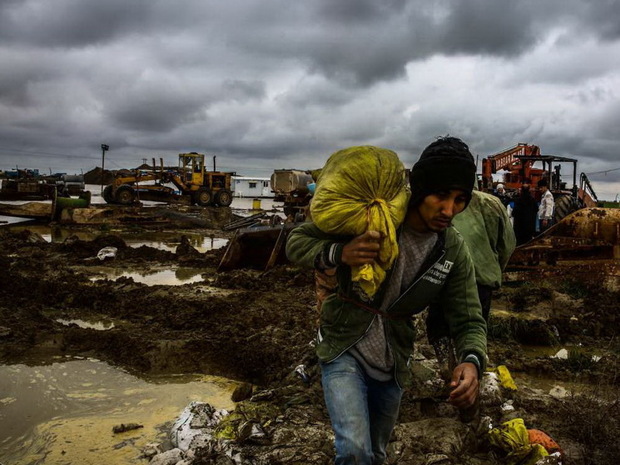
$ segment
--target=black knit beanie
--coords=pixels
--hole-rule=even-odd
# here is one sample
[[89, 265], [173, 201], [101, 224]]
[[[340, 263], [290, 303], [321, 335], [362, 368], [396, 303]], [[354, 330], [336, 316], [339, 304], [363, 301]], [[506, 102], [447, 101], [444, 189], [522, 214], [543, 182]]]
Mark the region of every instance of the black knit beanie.
[[410, 173], [411, 196], [410, 205], [416, 206], [427, 196], [436, 192], [457, 189], [463, 190], [467, 196], [467, 204], [470, 200], [475, 181], [476, 166], [472, 155], [467, 145], [460, 139], [453, 137], [442, 137], [425, 148], [419, 159], [413, 166]]

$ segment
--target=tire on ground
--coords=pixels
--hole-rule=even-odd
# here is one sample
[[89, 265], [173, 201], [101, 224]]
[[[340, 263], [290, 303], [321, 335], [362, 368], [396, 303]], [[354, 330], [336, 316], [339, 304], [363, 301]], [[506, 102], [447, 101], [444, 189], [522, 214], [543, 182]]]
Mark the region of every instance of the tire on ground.
[[215, 195], [215, 203], [220, 206], [225, 207], [229, 207], [232, 202], [233, 199], [232, 194], [228, 189], [220, 189]]
[[570, 195], [562, 195], [555, 199], [554, 214], [554, 223], [558, 223], [562, 219], [580, 208], [578, 202], [575, 198]]
[[116, 203], [123, 205], [129, 205], [133, 204], [135, 200], [136, 194], [134, 190], [131, 186], [127, 185], [122, 185], [117, 188], [115, 195], [115, 199]]
[[212, 195], [211, 191], [206, 188], [199, 188], [193, 195], [193, 200], [194, 204], [201, 206], [207, 206], [212, 203]]
[[113, 185], [111, 184], [106, 186], [103, 190], [102, 194], [102, 198], [108, 203], [114, 203], [113, 190]]

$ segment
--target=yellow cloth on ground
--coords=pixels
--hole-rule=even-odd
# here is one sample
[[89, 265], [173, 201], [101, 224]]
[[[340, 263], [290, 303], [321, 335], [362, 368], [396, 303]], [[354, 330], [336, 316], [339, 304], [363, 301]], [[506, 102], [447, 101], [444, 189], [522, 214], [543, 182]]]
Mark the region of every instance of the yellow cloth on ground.
[[509, 465], [534, 465], [540, 459], [549, 455], [546, 449], [542, 446], [538, 444], [531, 444], [529, 440], [529, 435], [522, 418], [518, 418], [505, 422], [500, 426], [489, 430], [489, 437], [491, 444], [507, 452], [505, 459], [502, 463]]
[[496, 369], [498, 376], [503, 387], [509, 390], [518, 390], [517, 386], [513, 379], [509, 370], [505, 365], [499, 365]]
[[404, 168], [396, 153], [390, 150], [371, 146], [358, 146], [341, 150], [331, 155], [318, 176], [316, 191], [310, 206], [310, 211], [313, 221], [323, 232], [331, 234], [358, 236], [370, 230], [381, 232], [379, 256], [374, 264], [352, 268], [352, 280], [359, 283], [362, 290], [372, 298], [385, 278], [386, 272], [393, 264], [398, 255], [398, 248], [396, 231], [405, 218], [410, 192]]

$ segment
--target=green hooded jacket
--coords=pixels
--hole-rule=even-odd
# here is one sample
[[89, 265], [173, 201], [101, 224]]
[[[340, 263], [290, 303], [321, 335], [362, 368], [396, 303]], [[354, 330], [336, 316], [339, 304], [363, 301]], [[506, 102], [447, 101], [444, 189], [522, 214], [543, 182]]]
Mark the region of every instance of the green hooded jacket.
[[455, 216], [452, 222], [454, 227], [459, 231], [464, 238], [475, 266], [476, 283], [496, 289], [500, 287], [502, 282], [502, 272], [515, 248], [516, 244], [515, 234], [506, 209], [502, 203], [497, 197], [490, 194], [474, 190], [472, 194], [472, 198], [467, 208], [461, 213]]
[[[474, 267], [462, 237], [453, 227], [440, 234], [437, 243], [411, 286], [383, 313], [378, 310], [390, 275], [386, 279], [371, 302], [361, 302], [352, 288], [350, 267], [341, 264], [337, 269], [338, 286], [336, 292], [325, 299], [322, 306], [316, 349], [319, 359], [324, 362], [333, 361], [359, 341], [366, 333], [377, 314], [384, 315], [387, 340], [394, 356], [396, 381], [402, 386], [410, 385], [411, 379], [410, 364], [415, 336], [412, 315], [422, 312], [433, 301], [441, 303], [460, 361], [470, 354], [476, 355], [483, 371], [486, 358], [486, 324], [482, 315], [475, 280]], [[312, 223], [305, 223], [291, 231], [286, 246], [287, 257], [293, 262], [314, 269], [318, 255], [328, 250], [334, 250], [335, 262], [339, 264], [343, 245], [353, 238], [325, 234]]]

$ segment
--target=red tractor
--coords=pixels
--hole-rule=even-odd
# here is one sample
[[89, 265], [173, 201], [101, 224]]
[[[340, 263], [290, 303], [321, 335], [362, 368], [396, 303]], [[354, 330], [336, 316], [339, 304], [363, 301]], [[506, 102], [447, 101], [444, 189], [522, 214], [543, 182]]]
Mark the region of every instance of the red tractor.
[[[537, 187], [538, 180], [546, 179], [555, 200], [555, 208], [554, 219], [556, 223], [570, 213], [581, 208], [597, 206], [598, 200], [585, 173], [581, 173], [578, 186], [577, 182], [577, 159], [550, 155], [542, 155], [539, 146], [520, 143], [515, 146], [503, 151], [482, 159], [481, 191], [492, 192], [497, 184], [493, 179], [492, 175], [500, 171], [505, 171], [502, 181], [508, 197], [516, 196], [519, 189], [523, 184], [530, 184], [532, 192], [537, 200], [541, 197]], [[567, 183], [562, 179], [561, 170], [562, 163], [572, 163], [572, 186], [568, 187]], [[538, 162], [542, 163], [542, 168], [534, 168], [534, 164]]]

